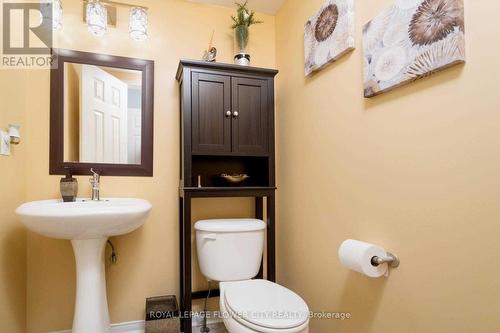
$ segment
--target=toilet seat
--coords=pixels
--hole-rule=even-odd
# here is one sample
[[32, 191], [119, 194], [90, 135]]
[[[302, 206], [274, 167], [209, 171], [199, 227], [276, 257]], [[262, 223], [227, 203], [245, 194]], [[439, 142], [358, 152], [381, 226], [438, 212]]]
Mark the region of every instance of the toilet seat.
[[284, 333], [302, 332], [308, 326], [309, 320], [309, 310], [306, 304], [302, 298], [290, 290], [284, 287], [266, 280], [246, 280], [248, 281], [228, 282], [224, 282], [221, 286], [221, 292], [223, 290], [221, 302], [224, 302], [224, 306], [228, 313], [228, 315], [240, 324], [256, 332], [269, 333], [277, 332]]

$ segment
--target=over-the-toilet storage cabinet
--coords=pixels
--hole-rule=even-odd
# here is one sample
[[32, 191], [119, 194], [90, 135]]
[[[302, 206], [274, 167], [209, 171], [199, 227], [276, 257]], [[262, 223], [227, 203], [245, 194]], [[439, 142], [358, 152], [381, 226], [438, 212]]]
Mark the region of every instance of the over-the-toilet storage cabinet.
[[[180, 86], [181, 133], [180, 190], [180, 247], [181, 293], [180, 302], [182, 311], [191, 311], [193, 299], [206, 297], [207, 291], [192, 292], [191, 284], [192, 280], [191, 255], [194, 248], [191, 242], [191, 199], [207, 197], [255, 197], [255, 218], [265, 219], [268, 225], [266, 239], [267, 243], [266, 264], [261, 270], [258, 277], [262, 277], [265, 269], [267, 279], [275, 282], [275, 173], [274, 78], [278, 72], [276, 70], [197, 61], [181, 60], [176, 77]], [[235, 186], [226, 182], [219, 176], [223, 174], [244, 173], [251, 177], [240, 186]], [[191, 333], [191, 318], [183, 318], [183, 332]], [[218, 290], [211, 294], [218, 297]]]
[[216, 74], [192, 72], [192, 103], [191, 107], [192, 121], [192, 154], [199, 154], [259, 154], [266, 155], [269, 151], [268, 124], [272, 123], [272, 114], [269, 108], [268, 80], [264, 78], [248, 78]]

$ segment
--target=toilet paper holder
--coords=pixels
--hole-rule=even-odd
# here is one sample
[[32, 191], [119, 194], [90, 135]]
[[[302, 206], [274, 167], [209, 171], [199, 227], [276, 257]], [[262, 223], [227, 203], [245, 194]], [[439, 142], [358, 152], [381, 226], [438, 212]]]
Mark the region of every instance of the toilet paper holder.
[[393, 268], [397, 268], [400, 264], [400, 260], [398, 256], [392, 253], [388, 252], [387, 253], [385, 258], [384, 258], [377, 256], [372, 257], [371, 262], [371, 264], [375, 267], [376, 267], [385, 263], [387, 263], [389, 267]]

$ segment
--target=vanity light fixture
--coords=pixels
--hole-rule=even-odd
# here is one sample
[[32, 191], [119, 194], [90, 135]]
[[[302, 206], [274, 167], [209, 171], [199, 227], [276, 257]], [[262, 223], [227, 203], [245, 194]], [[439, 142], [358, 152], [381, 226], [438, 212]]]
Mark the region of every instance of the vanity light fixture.
[[102, 36], [106, 33], [108, 25], [115, 26], [117, 21], [117, 8], [130, 8], [129, 17], [129, 34], [131, 38], [136, 41], [142, 41], [148, 38], [148, 8], [143, 6], [130, 4], [109, 0], [82, 0], [86, 7], [84, 19], [87, 23], [90, 33], [96, 36]]
[[49, 1], [44, 1], [40, 3], [41, 18], [42, 23], [44, 19], [49, 19], [52, 23], [52, 28], [54, 31], [61, 30], [63, 25], [62, 22], [63, 16], [63, 12], [61, 0], [47, 0]]
[[89, 0], [87, 4], [86, 11], [86, 16], [88, 28], [89, 32], [95, 36], [102, 36], [106, 33], [107, 29], [107, 11], [106, 7], [102, 4], [100, 0]]
[[148, 17], [147, 12], [144, 8], [140, 7], [135, 7], [130, 10], [129, 25], [129, 33], [131, 38], [136, 41], [142, 41], [148, 38]]

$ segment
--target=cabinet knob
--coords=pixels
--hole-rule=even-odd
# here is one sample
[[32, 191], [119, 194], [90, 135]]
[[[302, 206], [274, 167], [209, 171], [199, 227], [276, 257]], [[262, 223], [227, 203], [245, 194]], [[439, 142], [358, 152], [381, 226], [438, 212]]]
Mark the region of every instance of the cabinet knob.
[[240, 115], [239, 114], [238, 111], [234, 111], [233, 113], [233, 117], [236, 118]]
[[227, 111], [225, 115], [228, 119], [231, 115], [233, 113], [231, 111]]

